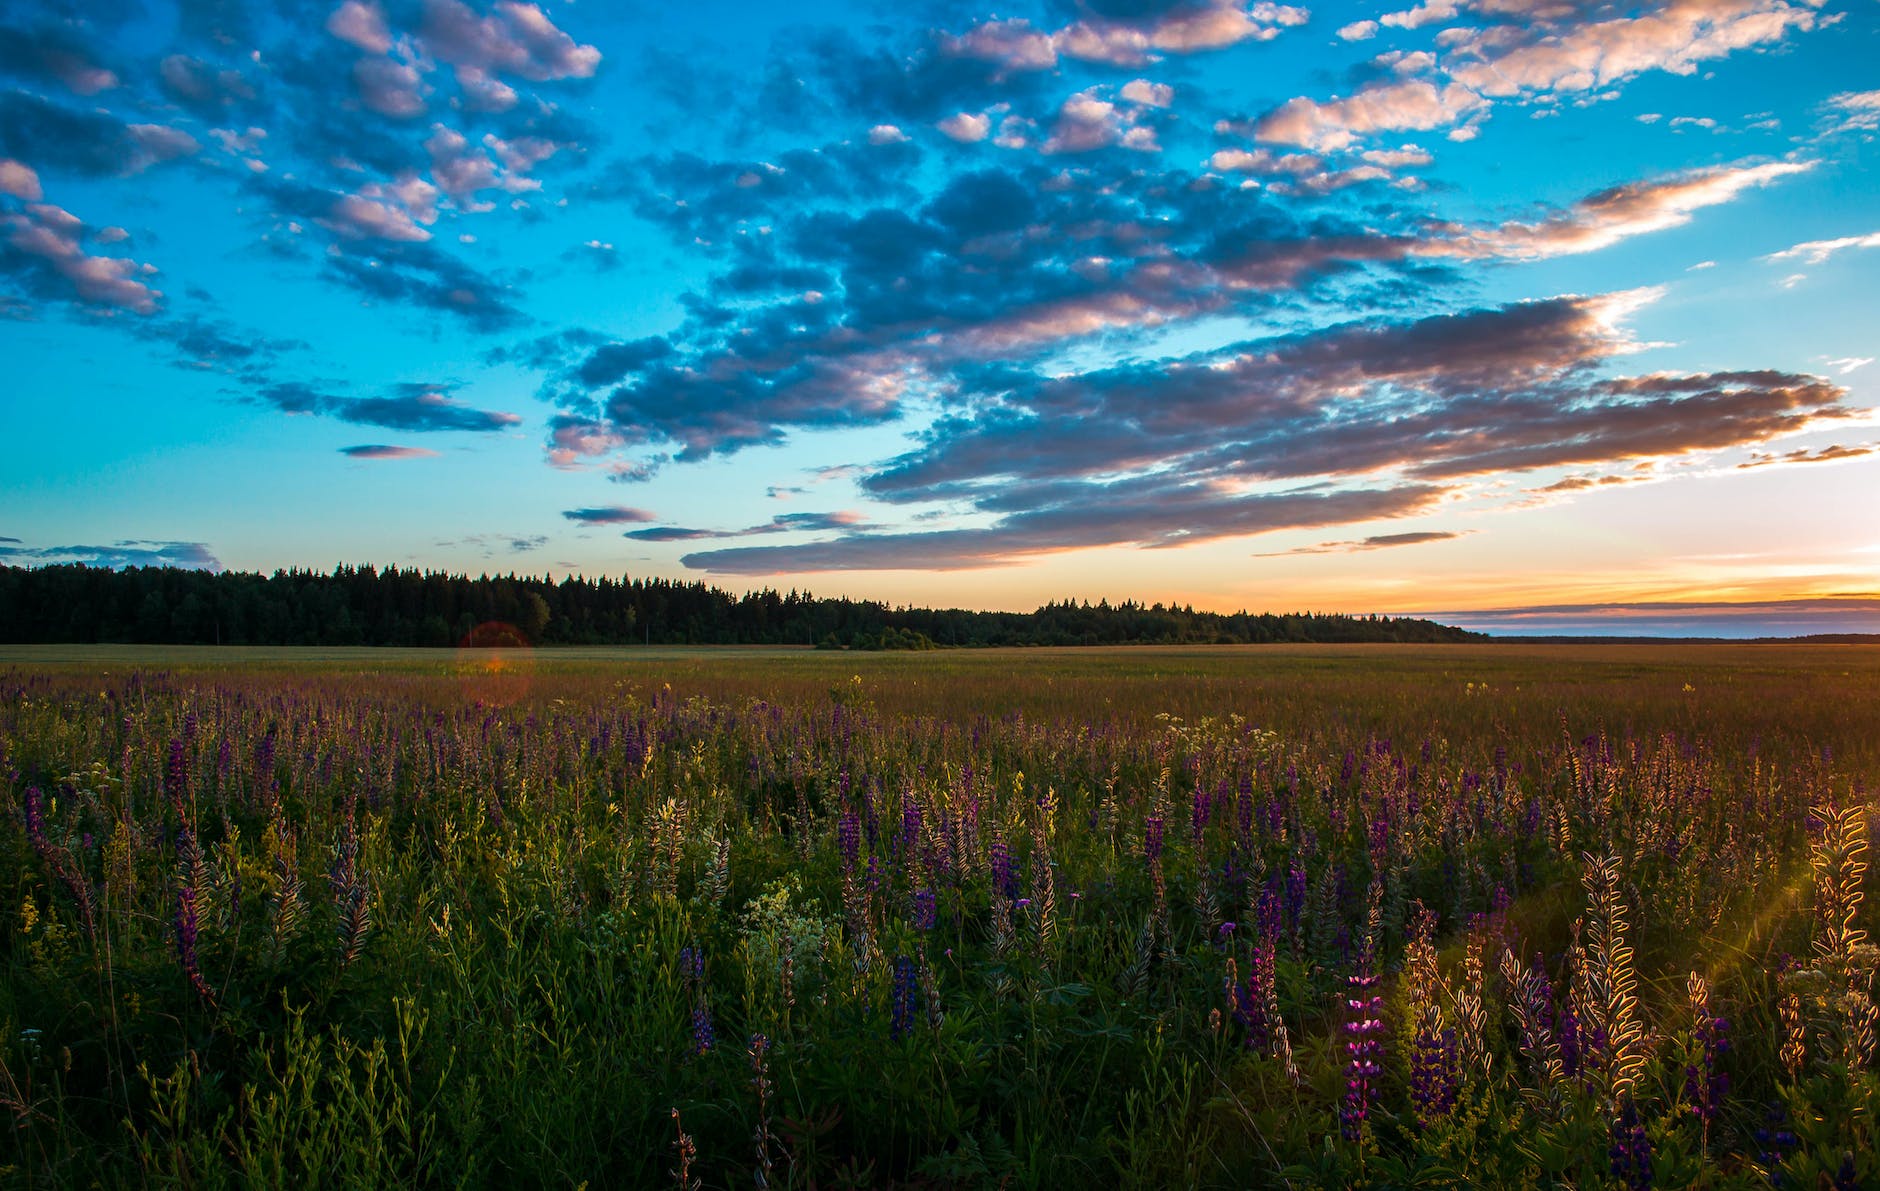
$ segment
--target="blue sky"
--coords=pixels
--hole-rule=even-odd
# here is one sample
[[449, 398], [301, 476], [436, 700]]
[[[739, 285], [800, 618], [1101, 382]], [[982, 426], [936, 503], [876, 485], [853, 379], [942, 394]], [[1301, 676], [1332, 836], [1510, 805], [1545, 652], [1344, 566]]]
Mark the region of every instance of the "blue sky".
[[0, 557], [262, 569], [362, 561], [466, 570], [655, 575], [933, 604], [1024, 609], [1063, 596], [1174, 600], [1202, 607], [1435, 613], [1500, 629], [1880, 631], [1880, 292], [1879, 7], [1870, 0], [1732, 0], [1618, 5], [1556, 0], [1426, 0], [1418, 5], [1046, 0], [1030, 5], [625, 5], [408, 0], [0, 3], [0, 476]]

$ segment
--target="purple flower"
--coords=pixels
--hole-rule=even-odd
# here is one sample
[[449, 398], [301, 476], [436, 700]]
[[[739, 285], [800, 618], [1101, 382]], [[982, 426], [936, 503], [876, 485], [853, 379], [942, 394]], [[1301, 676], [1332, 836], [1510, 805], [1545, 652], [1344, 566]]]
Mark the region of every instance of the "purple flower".
[[34, 851], [42, 857], [46, 856], [50, 848], [50, 842], [46, 833], [42, 791], [36, 786], [29, 786], [25, 793], [23, 810], [25, 833]]
[[705, 961], [702, 948], [696, 943], [680, 950], [678, 970], [693, 1003], [691, 1015], [692, 1029], [692, 1053], [697, 1056], [708, 1052], [715, 1043], [715, 1032], [710, 1011], [707, 986], [705, 980]]
[[180, 818], [183, 814], [188, 792], [189, 772], [185, 741], [176, 737], [170, 741], [164, 776], [164, 791], [174, 811]]
[[1147, 861], [1153, 865], [1161, 859], [1164, 842], [1164, 819], [1158, 815], [1151, 815], [1144, 822], [1144, 854]]
[[1413, 1042], [1410, 1094], [1420, 1124], [1427, 1126], [1430, 1122], [1448, 1114], [1455, 1105], [1460, 1083], [1459, 1044], [1455, 1029], [1451, 1027], [1436, 1031], [1419, 1029]]
[[1758, 1146], [1758, 1160], [1772, 1185], [1780, 1187], [1785, 1184], [1783, 1169], [1786, 1153], [1798, 1146], [1798, 1138], [1788, 1127], [1788, 1113], [1785, 1105], [1779, 1101], [1771, 1101], [1767, 1107], [1764, 1126], [1757, 1129], [1754, 1136]]
[[1357, 1141], [1375, 1101], [1374, 1081], [1381, 1073], [1383, 1024], [1381, 1020], [1382, 998], [1372, 991], [1377, 981], [1365, 962], [1358, 973], [1346, 978], [1351, 993], [1344, 1002], [1349, 1015], [1343, 1029], [1350, 1037], [1346, 1044], [1348, 1059], [1346, 1067], [1347, 1089], [1340, 1107], [1341, 1133], [1347, 1141]]
[[1639, 1191], [1652, 1185], [1652, 1148], [1644, 1126], [1632, 1102], [1627, 1098], [1611, 1127], [1611, 1145], [1609, 1149], [1611, 1173], [1635, 1191]]
[[937, 923], [937, 900], [934, 890], [930, 888], [923, 888], [915, 892], [913, 899], [913, 911], [912, 918], [915, 929], [925, 933], [933, 930]]
[[891, 995], [891, 1038], [897, 1042], [912, 1034], [918, 1004], [917, 972], [914, 961], [906, 956], [897, 956], [894, 965], [894, 980]]
[[1685, 1099], [1693, 1114], [1707, 1124], [1713, 1121], [1719, 1112], [1730, 1085], [1730, 1075], [1720, 1069], [1720, 1057], [1729, 1050], [1727, 1019], [1720, 1016], [1707, 1016], [1698, 1018], [1694, 1030], [1700, 1051], [1698, 1063], [1687, 1065], [1685, 1075]]
[[1019, 886], [1012, 857], [1008, 846], [1002, 837], [995, 837], [989, 847], [989, 864], [995, 896], [1009, 901], [1016, 896]]
[[852, 871], [858, 863], [860, 846], [860, 821], [852, 811], [844, 810], [839, 817], [837, 827], [838, 843], [846, 871]]

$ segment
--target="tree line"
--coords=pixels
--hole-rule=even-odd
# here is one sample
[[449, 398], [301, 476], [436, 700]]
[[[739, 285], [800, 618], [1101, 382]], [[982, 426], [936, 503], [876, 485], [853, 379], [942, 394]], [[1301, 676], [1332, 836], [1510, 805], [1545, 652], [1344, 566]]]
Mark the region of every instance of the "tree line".
[[[508, 641], [544, 645], [798, 644], [828, 648], [897, 649], [966, 646], [1317, 642], [1452, 642], [1484, 639], [1482, 635], [1416, 618], [1310, 613], [1215, 613], [1174, 605], [1064, 600], [1027, 613], [905, 607], [768, 588], [739, 595], [702, 583], [653, 578], [477, 576], [426, 570], [343, 565], [328, 573], [301, 568], [260, 573], [148, 567], [117, 569], [55, 564], [36, 568], [0, 567], [0, 640], [9, 643], [145, 643], [149, 644], [450, 646]], [[480, 627], [494, 624], [514, 627], [495, 636]]]

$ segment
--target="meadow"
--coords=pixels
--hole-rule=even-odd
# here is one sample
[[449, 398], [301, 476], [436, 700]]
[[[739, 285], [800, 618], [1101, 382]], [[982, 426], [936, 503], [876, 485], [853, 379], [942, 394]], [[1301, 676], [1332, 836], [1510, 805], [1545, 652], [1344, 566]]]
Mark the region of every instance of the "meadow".
[[30, 1186], [1088, 1187], [1283, 1186], [1857, 1187], [1878, 1185], [1874, 899], [1865, 898], [1880, 776], [1880, 649], [1808, 646], [1527, 646], [1507, 644], [993, 650], [887, 654], [768, 649], [437, 650], [0, 647], [0, 994], [0, 1180]]

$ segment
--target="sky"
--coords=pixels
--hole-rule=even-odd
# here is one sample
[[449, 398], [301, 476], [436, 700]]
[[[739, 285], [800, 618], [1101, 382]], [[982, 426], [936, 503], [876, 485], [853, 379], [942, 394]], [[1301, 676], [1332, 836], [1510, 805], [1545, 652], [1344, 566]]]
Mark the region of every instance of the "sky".
[[261, 569], [364, 563], [468, 572], [655, 576], [933, 606], [1027, 609], [1061, 598], [1170, 602], [1217, 610], [1424, 614], [1497, 632], [1797, 633], [1880, 630], [1880, 3], [1870, 0], [1440, 0], [1287, 4], [1192, 0], [641, 5], [557, 0], [0, 1], [0, 562]]

